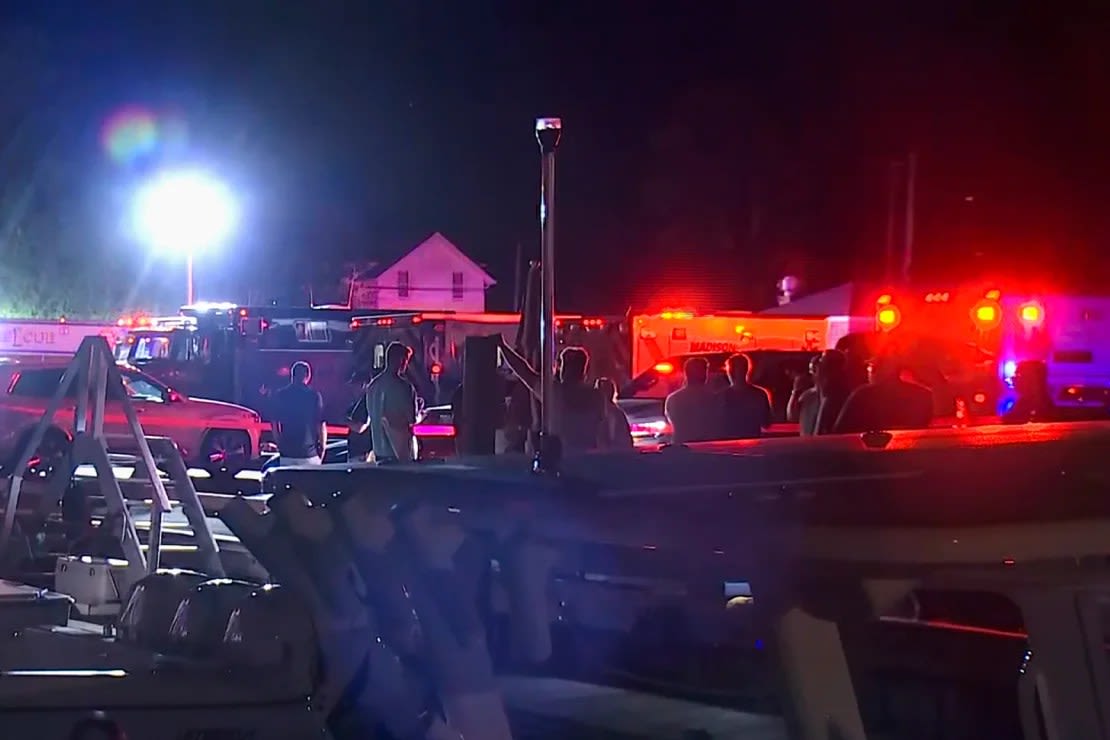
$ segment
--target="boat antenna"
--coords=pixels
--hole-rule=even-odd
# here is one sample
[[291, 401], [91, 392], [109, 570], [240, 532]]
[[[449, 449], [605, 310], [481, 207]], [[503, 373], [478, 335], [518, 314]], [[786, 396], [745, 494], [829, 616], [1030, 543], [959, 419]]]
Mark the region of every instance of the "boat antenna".
[[554, 378], [556, 359], [555, 308], [555, 178], [556, 153], [561, 139], [561, 118], [548, 117], [536, 119], [535, 132], [541, 153], [541, 192], [540, 215], [542, 240], [541, 259], [541, 296], [539, 318], [541, 392], [540, 397], [540, 435], [533, 464], [533, 471], [557, 474], [562, 449], [552, 430], [558, 428], [554, 418], [558, 410], [553, 402]]

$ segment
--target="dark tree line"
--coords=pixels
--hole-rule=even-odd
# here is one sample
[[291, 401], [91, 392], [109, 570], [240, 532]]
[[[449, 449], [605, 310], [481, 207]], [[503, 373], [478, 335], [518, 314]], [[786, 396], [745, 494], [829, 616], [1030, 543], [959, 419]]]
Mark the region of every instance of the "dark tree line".
[[134, 280], [109, 243], [105, 212], [110, 206], [109, 187], [97, 185], [95, 123], [85, 118], [79, 87], [74, 87], [72, 69], [67, 68], [56, 48], [40, 34], [10, 26], [0, 33], [0, 73], [5, 81], [5, 93], [0, 100], [0, 314], [11, 317], [46, 318], [58, 317], [105, 318], [118, 314], [129, 301]]

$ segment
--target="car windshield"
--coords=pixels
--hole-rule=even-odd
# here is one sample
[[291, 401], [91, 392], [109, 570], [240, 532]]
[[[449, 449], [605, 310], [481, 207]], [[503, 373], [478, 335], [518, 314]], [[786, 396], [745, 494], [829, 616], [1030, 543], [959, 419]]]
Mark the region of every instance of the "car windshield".
[[155, 359], [165, 359], [171, 356], [171, 335], [167, 332], [142, 332], [133, 335], [132, 347], [126, 358], [132, 361], [143, 361]]
[[133, 371], [126, 371], [121, 373], [123, 385], [129, 397], [134, 400], [142, 401], [163, 402], [166, 397], [167, 389], [152, 378]]

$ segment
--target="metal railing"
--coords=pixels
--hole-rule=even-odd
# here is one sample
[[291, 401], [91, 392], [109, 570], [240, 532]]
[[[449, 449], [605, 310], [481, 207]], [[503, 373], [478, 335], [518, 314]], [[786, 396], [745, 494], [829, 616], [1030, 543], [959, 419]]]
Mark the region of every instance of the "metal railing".
[[[120, 543], [133, 581], [159, 568], [162, 537], [162, 515], [171, 510], [172, 503], [159, 471], [158, 460], [165, 467], [177, 499], [194, 532], [206, 567], [213, 576], [224, 575], [218, 547], [205, 517], [205, 512], [178, 448], [172, 440], [162, 437], [146, 437], [132, 401], [127, 394], [110, 348], [103, 337], [87, 337], [82, 343], [64, 372], [58, 386], [16, 460], [7, 492], [3, 522], [0, 532], [0, 551], [7, 547], [12, 535], [28, 466], [69, 398], [75, 399], [71, 444], [62, 468], [53, 471], [50, 495], [58, 502], [79, 466], [92, 466], [96, 473], [97, 485], [110, 514], [119, 524]], [[126, 421], [130, 439], [138, 453], [131, 486], [140, 481], [152, 500], [151, 521], [147, 554], [143, 552], [127, 502], [135, 496], [125, 496], [109, 456], [104, 430], [106, 408], [109, 401], [109, 389], [113, 390], [111, 404], [117, 404]]]

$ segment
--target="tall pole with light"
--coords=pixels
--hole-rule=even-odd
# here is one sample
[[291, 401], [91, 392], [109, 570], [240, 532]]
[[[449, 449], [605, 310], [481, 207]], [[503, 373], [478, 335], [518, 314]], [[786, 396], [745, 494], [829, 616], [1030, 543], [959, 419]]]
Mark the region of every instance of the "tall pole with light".
[[540, 118], [536, 120], [535, 133], [541, 152], [541, 194], [540, 215], [542, 240], [541, 263], [540, 348], [541, 401], [540, 406], [540, 436], [534, 467], [536, 471], [553, 472], [557, 471], [560, 452], [552, 431], [558, 427], [554, 422], [558, 411], [553, 398], [556, 356], [555, 313], [555, 178], [556, 154], [561, 138], [561, 118]]
[[194, 170], [162, 172], [140, 187], [134, 201], [132, 217], [133, 227], [137, 237], [154, 252], [184, 258], [186, 267], [186, 302], [191, 305], [196, 301], [194, 271], [195, 258], [199, 253], [211, 250], [225, 243], [233, 232], [238, 220], [238, 208], [229, 188], [221, 181], [204, 172]]

